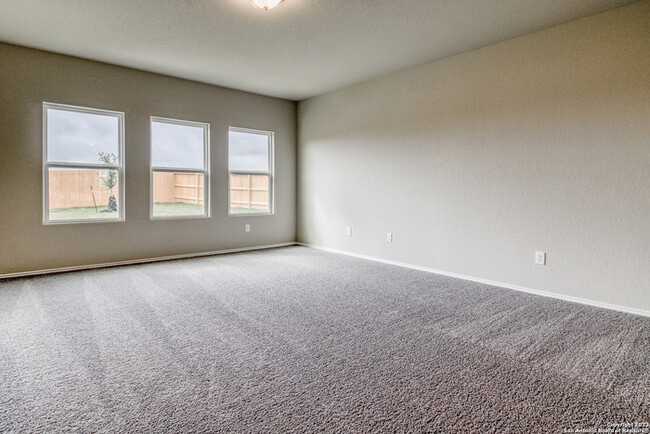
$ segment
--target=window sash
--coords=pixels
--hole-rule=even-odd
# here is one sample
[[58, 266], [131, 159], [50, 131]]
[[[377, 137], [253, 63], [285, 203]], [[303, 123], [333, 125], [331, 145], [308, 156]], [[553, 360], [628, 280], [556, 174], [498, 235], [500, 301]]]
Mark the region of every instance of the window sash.
[[151, 169], [152, 171], [161, 172], [187, 173], [201, 173], [207, 176], [208, 172], [207, 170], [195, 169], [178, 168], [162, 167], [152, 166]]
[[[43, 164], [43, 224], [48, 225], [119, 222], [125, 221], [125, 191], [124, 146], [124, 113], [115, 111], [54, 103], [42, 102], [42, 115], [43, 125], [42, 138], [43, 148], [42, 152]], [[48, 161], [48, 144], [47, 140], [48, 126], [48, 109], [94, 114], [118, 118], [118, 165], [110, 165], [90, 163], [75, 163], [52, 161]], [[118, 170], [118, 176], [118, 214], [117, 218], [70, 219], [50, 220], [49, 197], [50, 192], [49, 179], [49, 170], [55, 168], [102, 170]]]
[[[149, 183], [150, 187], [149, 214], [151, 220], [186, 219], [209, 218], [211, 214], [210, 209], [210, 137], [210, 124], [201, 122], [189, 121], [152, 116], [150, 118], [150, 179]], [[203, 158], [204, 156], [203, 168], [186, 168], [159, 166], [153, 165], [153, 142], [152, 125], [154, 122], [171, 124], [185, 126], [199, 127], [203, 129]], [[203, 192], [203, 196], [202, 201], [204, 209], [204, 213], [200, 215], [184, 215], [154, 216], [153, 210], [154, 200], [154, 188], [153, 184], [154, 172], [178, 173], [191, 174], [202, 174], [203, 178], [203, 185], [201, 188]]]
[[[264, 171], [246, 170], [228, 170], [228, 216], [236, 217], [241, 216], [263, 216], [274, 215], [274, 207], [275, 197], [274, 180], [275, 160], [274, 156], [275, 140], [275, 132], [273, 131], [246, 128], [230, 126], [228, 132], [234, 132], [254, 134], [267, 136], [268, 140], [268, 170]], [[263, 212], [235, 213], [231, 212], [231, 174], [250, 175], [263, 175], [268, 176], [268, 210]], [[230, 155], [230, 143], [228, 143], [228, 160]]]
[[50, 162], [44, 163], [51, 168], [84, 168], [88, 169], [109, 170], [109, 169], [116, 170], [121, 170], [123, 166], [117, 165], [90, 164], [78, 163], [72, 163]]
[[[270, 171], [245, 171], [238, 170], [234, 171], [229, 171], [228, 182], [228, 216], [247, 216], [270, 215], [274, 215], [273, 200], [274, 196], [273, 193], [274, 187], [273, 176]], [[267, 191], [267, 210], [255, 212], [232, 212], [232, 203], [231, 194], [233, 190], [249, 191], [249, 196], [251, 192]], [[231, 182], [231, 175], [267, 176], [268, 180], [266, 189], [262, 189], [252, 188], [250, 184], [250, 180], [247, 188], [232, 187]], [[249, 201], [250, 204], [257, 205], [255, 202]]]

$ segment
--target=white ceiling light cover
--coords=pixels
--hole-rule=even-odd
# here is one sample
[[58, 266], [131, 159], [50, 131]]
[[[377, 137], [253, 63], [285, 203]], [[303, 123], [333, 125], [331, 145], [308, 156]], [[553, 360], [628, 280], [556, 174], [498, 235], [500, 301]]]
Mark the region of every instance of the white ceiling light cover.
[[262, 9], [267, 10], [271, 9], [278, 5], [282, 0], [253, 0], [253, 3], [258, 7]]

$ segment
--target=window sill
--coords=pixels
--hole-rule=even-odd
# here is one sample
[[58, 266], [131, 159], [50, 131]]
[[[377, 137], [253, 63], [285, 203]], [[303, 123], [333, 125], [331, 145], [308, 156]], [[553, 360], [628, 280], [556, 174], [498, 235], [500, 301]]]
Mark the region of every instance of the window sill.
[[120, 218], [118, 219], [94, 219], [74, 220], [70, 219], [49, 221], [43, 221], [43, 225], [53, 225], [76, 224], [100, 223], [118, 223], [125, 222], [125, 218]]
[[229, 212], [228, 217], [247, 217], [266, 216], [272, 216], [275, 214], [271, 212], [266, 212], [268, 213], [230, 213]]
[[149, 220], [151, 221], [164, 220], [189, 220], [204, 219], [208, 219], [211, 217], [208, 215], [181, 215], [177, 216], [150, 216]]

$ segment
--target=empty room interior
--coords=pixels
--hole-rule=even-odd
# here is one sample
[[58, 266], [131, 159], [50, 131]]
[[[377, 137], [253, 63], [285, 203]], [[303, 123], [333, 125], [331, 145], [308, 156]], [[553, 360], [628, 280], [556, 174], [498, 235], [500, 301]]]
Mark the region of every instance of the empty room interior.
[[181, 0], [2, 0], [0, 8], [0, 433], [97, 432], [565, 433], [569, 432], [650, 433], [650, 0]]

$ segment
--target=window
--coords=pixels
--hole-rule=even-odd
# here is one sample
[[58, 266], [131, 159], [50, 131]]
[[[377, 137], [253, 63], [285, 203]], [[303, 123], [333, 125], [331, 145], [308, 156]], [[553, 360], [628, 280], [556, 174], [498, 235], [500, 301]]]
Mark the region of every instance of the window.
[[124, 221], [124, 171], [123, 150], [124, 144], [123, 113], [111, 111], [78, 107], [48, 103], [43, 103], [44, 223], [66, 223], [100, 221]]
[[273, 145], [274, 133], [265, 131], [231, 127], [229, 131], [229, 215], [260, 215], [273, 213]]
[[151, 117], [151, 218], [170, 218], [209, 217], [208, 191], [209, 181], [209, 124]]

